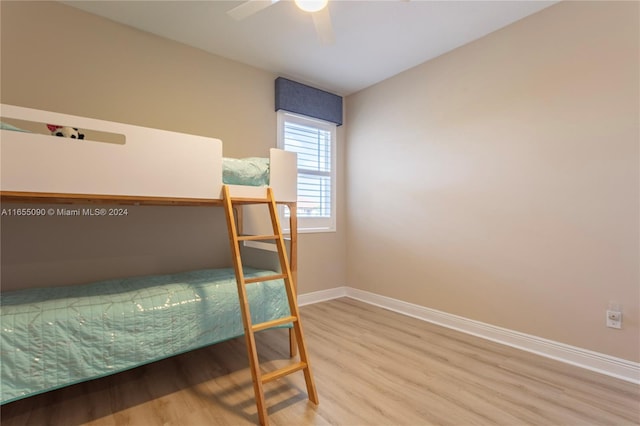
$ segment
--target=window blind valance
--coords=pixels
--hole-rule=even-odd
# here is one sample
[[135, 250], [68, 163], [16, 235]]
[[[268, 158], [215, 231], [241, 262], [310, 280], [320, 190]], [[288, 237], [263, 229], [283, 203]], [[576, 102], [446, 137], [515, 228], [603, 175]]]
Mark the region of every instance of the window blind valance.
[[339, 126], [342, 125], [343, 107], [343, 102], [342, 97], [328, 92], [287, 79], [279, 76], [275, 81], [275, 110], [283, 110], [335, 123]]

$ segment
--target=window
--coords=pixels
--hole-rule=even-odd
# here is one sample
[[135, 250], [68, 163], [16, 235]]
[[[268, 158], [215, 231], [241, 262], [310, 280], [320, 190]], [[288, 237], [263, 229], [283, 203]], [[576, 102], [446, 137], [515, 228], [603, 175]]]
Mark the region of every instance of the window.
[[297, 204], [298, 232], [320, 232], [335, 231], [336, 227], [335, 214], [336, 209], [335, 196], [335, 144], [336, 124], [286, 112], [282, 110], [278, 112], [278, 147], [288, 151], [296, 152], [298, 156], [298, 196]]

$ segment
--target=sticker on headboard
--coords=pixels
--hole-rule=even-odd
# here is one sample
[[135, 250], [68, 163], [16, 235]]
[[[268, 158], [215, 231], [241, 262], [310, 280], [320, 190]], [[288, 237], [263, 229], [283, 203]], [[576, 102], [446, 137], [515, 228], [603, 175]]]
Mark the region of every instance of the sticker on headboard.
[[124, 145], [127, 137], [123, 134], [114, 133], [76, 127], [71, 123], [44, 123], [18, 119], [0, 117], [0, 128], [4, 130], [8, 130], [49, 135], [56, 137], [60, 137], [85, 141], [99, 142]]

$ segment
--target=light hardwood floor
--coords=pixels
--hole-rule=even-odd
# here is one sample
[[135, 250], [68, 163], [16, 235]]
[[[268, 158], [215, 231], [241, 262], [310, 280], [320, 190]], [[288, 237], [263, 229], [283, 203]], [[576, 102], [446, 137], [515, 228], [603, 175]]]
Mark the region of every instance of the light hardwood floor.
[[[269, 384], [265, 388], [271, 423], [277, 425], [615, 425], [640, 424], [640, 387], [635, 385], [440, 327], [349, 299], [339, 299], [300, 308], [320, 401], [319, 407], [308, 401], [301, 372]], [[257, 418], [243, 338], [236, 339], [128, 371], [1, 406], [2, 425], [233, 425], [256, 424]], [[266, 330], [256, 336], [264, 367], [273, 367], [287, 361], [286, 330]]]

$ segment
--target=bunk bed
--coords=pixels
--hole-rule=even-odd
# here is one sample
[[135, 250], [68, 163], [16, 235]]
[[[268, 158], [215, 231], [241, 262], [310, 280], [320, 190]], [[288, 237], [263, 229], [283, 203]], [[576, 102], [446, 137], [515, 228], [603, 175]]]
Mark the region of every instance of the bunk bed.
[[[19, 290], [3, 293], [1, 299], [1, 404], [72, 384], [111, 374], [204, 346], [243, 335], [244, 308], [238, 298], [238, 274], [255, 284], [246, 285], [246, 299], [251, 307], [251, 321], [267, 325], [292, 327], [281, 319], [293, 316], [290, 294], [286, 294], [282, 280], [265, 280], [275, 272], [242, 267], [234, 269], [206, 270], [101, 281], [83, 285]], [[2, 104], [0, 108], [2, 120], [23, 120], [34, 123], [50, 123], [82, 129], [87, 135], [84, 140], [63, 138], [22, 129], [16, 125], [4, 123], [0, 132], [0, 195], [3, 209], [15, 203], [98, 205], [100, 213], [113, 205], [158, 205], [225, 206], [225, 196], [240, 200], [262, 199], [268, 194], [276, 203], [290, 206], [290, 281], [295, 282], [296, 258], [296, 155], [271, 148], [267, 172], [268, 182], [249, 177], [250, 185], [243, 184], [243, 172], [226, 176], [232, 183], [223, 182], [222, 142], [217, 139]], [[112, 142], [92, 141], [92, 133], [118, 136]], [[46, 215], [50, 209], [33, 209]]]

